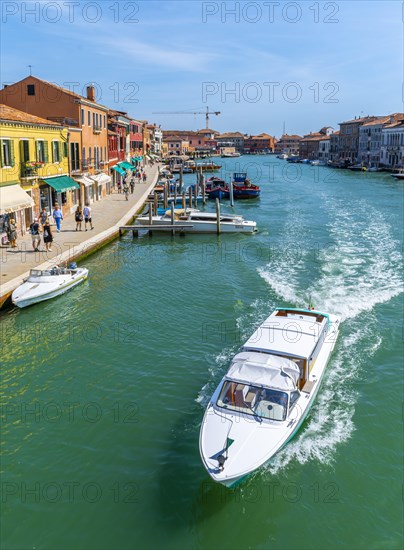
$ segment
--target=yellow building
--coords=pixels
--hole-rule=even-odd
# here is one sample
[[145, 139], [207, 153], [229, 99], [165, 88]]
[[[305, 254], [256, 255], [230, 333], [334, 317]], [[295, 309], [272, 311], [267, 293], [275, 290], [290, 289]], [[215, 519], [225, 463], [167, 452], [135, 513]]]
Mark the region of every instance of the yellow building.
[[72, 211], [79, 200], [79, 185], [69, 177], [68, 148], [67, 128], [56, 123], [0, 104], [0, 133], [1, 155], [0, 180], [0, 233], [3, 232], [8, 219], [12, 217], [16, 220], [18, 232], [22, 235], [43, 208], [51, 215], [55, 202], [59, 203], [65, 216]]

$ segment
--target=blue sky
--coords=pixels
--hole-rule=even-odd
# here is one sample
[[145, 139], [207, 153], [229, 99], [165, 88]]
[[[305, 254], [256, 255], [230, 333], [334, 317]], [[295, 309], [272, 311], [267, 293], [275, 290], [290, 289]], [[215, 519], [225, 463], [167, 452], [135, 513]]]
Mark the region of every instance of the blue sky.
[[130, 113], [133, 117], [161, 123], [163, 128], [196, 129], [204, 127], [204, 115], [156, 115], [156, 111], [203, 111], [207, 106], [222, 113], [211, 118], [210, 127], [220, 131], [266, 132], [279, 137], [285, 124], [287, 133], [308, 133], [328, 124], [338, 129], [338, 122], [361, 115], [404, 111], [402, 100], [403, 65], [403, 7], [400, 1], [285, 2], [280, 0], [271, 2], [127, 1], [60, 1], [42, 0], [19, 2], [2, 0], [1, 84], [18, 81], [28, 75], [31, 63], [33, 75], [82, 92], [88, 82], [96, 82], [100, 103]]

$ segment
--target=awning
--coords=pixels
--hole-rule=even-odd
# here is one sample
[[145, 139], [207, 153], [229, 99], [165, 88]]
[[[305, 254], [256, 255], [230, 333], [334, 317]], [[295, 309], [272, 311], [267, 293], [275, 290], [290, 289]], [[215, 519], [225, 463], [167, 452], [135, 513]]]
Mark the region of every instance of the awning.
[[8, 213], [22, 209], [28, 208], [34, 206], [34, 200], [22, 189], [20, 185], [14, 184], [15, 185], [4, 186], [0, 186], [0, 214]]
[[118, 166], [125, 170], [135, 170], [136, 168], [136, 167], [129, 163], [125, 161], [118, 163]]
[[120, 174], [124, 176], [126, 175], [125, 169], [124, 171], [120, 166], [117, 165], [112, 167], [112, 170], [114, 170]]
[[41, 180], [50, 186], [57, 192], [63, 192], [74, 189], [78, 189], [81, 187], [75, 181], [68, 176], [60, 176], [58, 177], [43, 179]]
[[74, 178], [76, 182], [77, 182], [84, 185], [86, 187], [88, 187], [94, 184], [94, 181], [91, 179], [85, 176], [79, 176], [81, 177], [76, 177]]
[[92, 180], [93, 180], [99, 184], [103, 184], [110, 183], [111, 179], [112, 178], [104, 173], [100, 173], [100, 174], [90, 176]]
[[139, 156], [135, 157], [131, 157], [133, 158], [131, 160], [135, 162], [137, 162], [135, 161], [139, 162], [143, 160], [143, 156]]

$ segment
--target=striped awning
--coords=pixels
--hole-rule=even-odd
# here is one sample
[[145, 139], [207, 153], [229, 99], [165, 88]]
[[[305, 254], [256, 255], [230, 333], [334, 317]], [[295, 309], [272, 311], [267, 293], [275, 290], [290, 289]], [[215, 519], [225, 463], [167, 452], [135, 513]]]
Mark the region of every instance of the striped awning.
[[113, 170], [117, 172], [121, 175], [125, 176], [126, 174], [125, 170], [123, 170], [120, 166], [116, 165], [117, 166], [113, 166], [112, 169]]
[[105, 184], [110, 182], [112, 178], [104, 173], [99, 173], [101, 174], [98, 174], [90, 176], [92, 180], [93, 180], [99, 184]]
[[34, 201], [17, 183], [12, 185], [4, 186], [0, 186], [0, 214], [10, 213], [19, 210], [27, 208], [34, 206]]
[[125, 170], [135, 170], [136, 168], [136, 167], [129, 163], [125, 161], [118, 163], [118, 166]]
[[76, 182], [77, 182], [84, 185], [86, 187], [88, 187], [94, 184], [94, 181], [91, 179], [85, 176], [79, 176], [81, 177], [76, 177], [74, 178]]

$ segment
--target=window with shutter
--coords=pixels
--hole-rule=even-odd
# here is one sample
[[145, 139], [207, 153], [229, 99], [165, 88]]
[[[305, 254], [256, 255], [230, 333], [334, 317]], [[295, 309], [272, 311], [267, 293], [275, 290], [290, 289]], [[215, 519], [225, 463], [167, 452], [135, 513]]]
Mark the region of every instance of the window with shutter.
[[9, 142], [10, 146], [10, 166], [14, 167], [15, 163], [14, 148], [14, 140], [10, 140]]
[[29, 147], [29, 141], [27, 140], [21, 140], [20, 143], [20, 159], [21, 163], [25, 163], [29, 161], [30, 160]]
[[43, 162], [48, 163], [49, 161], [48, 143], [49, 142], [45, 141], [43, 142], [44, 150], [44, 158]]

